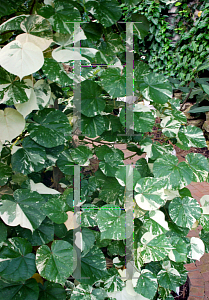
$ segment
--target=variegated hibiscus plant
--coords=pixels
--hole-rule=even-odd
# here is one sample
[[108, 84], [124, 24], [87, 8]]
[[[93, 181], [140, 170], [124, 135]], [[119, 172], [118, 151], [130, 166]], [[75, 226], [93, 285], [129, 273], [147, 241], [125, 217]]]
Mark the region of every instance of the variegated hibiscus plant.
[[[0, 53], [0, 238], [0, 298], [8, 300], [79, 299], [115, 299], [119, 300], [172, 299], [171, 291], [184, 284], [187, 278], [187, 272], [184, 265], [200, 259], [204, 252], [209, 250], [209, 195], [201, 198], [201, 205], [192, 197], [187, 185], [208, 180], [209, 164], [203, 154], [189, 153], [184, 161], [179, 163], [174, 151], [176, 146], [185, 150], [195, 147], [207, 147], [202, 131], [194, 126], [187, 126], [186, 116], [180, 111], [180, 100], [173, 97], [173, 86], [162, 74], [153, 73], [137, 52], [138, 41], [144, 38], [149, 31], [149, 22], [145, 17], [132, 13], [124, 20], [125, 9], [140, 4], [138, 0], [10, 0], [1, 0], [0, 7], [1, 24], [0, 29], [1, 48]], [[200, 237], [187, 238], [188, 231], [199, 225], [203, 226]], [[158, 135], [153, 136], [153, 125]], [[129, 154], [124, 157], [125, 146]]]

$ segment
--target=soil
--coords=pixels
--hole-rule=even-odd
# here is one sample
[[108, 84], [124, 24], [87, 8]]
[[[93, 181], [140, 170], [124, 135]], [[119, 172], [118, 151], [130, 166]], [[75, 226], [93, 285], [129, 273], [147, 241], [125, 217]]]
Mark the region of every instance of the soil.
[[187, 150], [183, 150], [177, 147], [175, 147], [175, 148], [177, 155], [177, 156], [181, 156], [181, 157], [185, 158], [185, 156], [189, 153], [199, 153], [206, 157], [207, 158], [209, 158], [209, 152], [208, 148], [204, 147], [206, 148], [199, 148], [191, 147], [190, 150], [186, 151]]
[[175, 292], [171, 292], [171, 293], [175, 300], [187, 300], [189, 296], [189, 279], [187, 276], [187, 280], [185, 284], [180, 287], [180, 291], [178, 296]]

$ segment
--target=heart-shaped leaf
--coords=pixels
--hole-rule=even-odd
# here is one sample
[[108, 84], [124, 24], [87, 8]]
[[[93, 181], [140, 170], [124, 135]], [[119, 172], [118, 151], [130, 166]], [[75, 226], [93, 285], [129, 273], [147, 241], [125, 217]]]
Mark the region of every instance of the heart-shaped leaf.
[[175, 197], [169, 205], [169, 214], [174, 223], [181, 227], [185, 227], [191, 229], [192, 225], [196, 222], [195, 221], [199, 219], [201, 215], [201, 209], [199, 203], [194, 199], [190, 197], [185, 197], [182, 199], [178, 197]]
[[191, 168], [185, 163], [187, 162], [180, 162], [178, 165], [178, 158], [173, 155], [166, 155], [160, 158], [159, 158], [154, 162], [153, 171], [154, 176], [162, 178], [166, 183], [165, 188], [172, 189], [179, 189], [183, 188], [192, 182], [193, 176], [193, 172]]
[[154, 295], [155, 296], [158, 286], [157, 279], [156, 275], [149, 270], [144, 269], [141, 273], [134, 288], [135, 291], [139, 294], [148, 299], [153, 299]]
[[137, 204], [141, 209], [146, 210], [155, 210], [159, 208], [161, 206], [165, 204], [164, 192], [163, 185], [159, 183], [158, 179], [152, 178], [141, 178], [136, 184], [135, 189], [136, 193], [135, 194], [135, 199]]
[[0, 62], [1, 66], [7, 70], [9, 72], [15, 75], [19, 76], [20, 80], [25, 76], [29, 75], [37, 71], [42, 67], [44, 63], [44, 59], [43, 54], [40, 48], [34, 44], [30, 42], [25, 42], [27, 43], [21, 44], [18, 40], [14, 40], [2, 48], [0, 54]]
[[43, 245], [39, 247], [36, 253], [36, 264], [39, 274], [44, 278], [50, 281], [57, 283], [64, 284], [66, 279], [73, 273], [73, 263], [75, 259], [73, 248], [71, 244], [65, 241], [59, 240], [55, 240], [52, 244], [50, 249], [47, 245]]
[[140, 87], [140, 90], [145, 98], [150, 101], [157, 102], [155, 103], [163, 104], [167, 102], [168, 100], [172, 98], [172, 87], [168, 80], [162, 75], [156, 73], [152, 73], [147, 75], [143, 78], [144, 82], [145, 83], [141, 83], [139, 87]]
[[63, 144], [66, 140], [65, 135], [66, 137], [70, 134], [71, 130], [71, 127], [69, 123], [69, 121], [66, 115], [60, 111], [58, 110], [46, 108], [37, 113], [33, 118], [35, 123], [29, 124], [28, 129], [31, 138], [40, 145], [45, 147], [48, 148], [55, 147]]
[[32, 192], [27, 189], [17, 189], [14, 193], [14, 198], [9, 195], [3, 195], [1, 199], [2, 203], [0, 207], [0, 215], [2, 219], [7, 225], [11, 226], [15, 226], [20, 225], [21, 227], [30, 229], [32, 231], [40, 226], [46, 215], [40, 210], [45, 201], [37, 192]]
[[108, 27], [112, 25], [118, 21], [120, 19], [122, 12], [118, 2], [115, 0], [100, 0], [98, 1], [88, 1], [88, 3], [86, 3], [86, 8], [98, 19], [100, 23], [106, 27]]
[[23, 140], [22, 145], [12, 156], [12, 166], [14, 171], [24, 174], [29, 174], [33, 172], [37, 172], [44, 168], [45, 164], [46, 157], [46, 153], [45, 149], [36, 143], [28, 136]]
[[125, 213], [122, 212], [120, 207], [118, 207], [114, 205], [107, 204], [107, 205], [101, 207], [97, 214], [97, 223], [101, 233], [101, 239], [109, 239], [120, 240], [125, 239]]
[[207, 180], [209, 169], [209, 164], [207, 158], [202, 155], [203, 154], [197, 153], [188, 153], [185, 158], [188, 163], [190, 167], [193, 171], [193, 182], [202, 182]]
[[39, 288], [38, 284], [35, 279], [32, 278], [22, 282], [12, 282], [0, 280], [0, 296], [2, 299], [13, 300], [30, 300], [32, 296], [34, 300], [38, 300], [39, 294]]
[[[18, 282], [19, 281], [23, 281], [29, 279], [36, 272], [35, 261], [35, 256], [32, 252], [32, 247], [30, 243], [25, 239], [18, 237], [14, 237], [5, 242], [0, 251], [0, 275], [2, 279], [10, 280]], [[18, 273], [17, 271], [18, 268]]]
[[0, 112], [0, 140], [1, 140], [5, 141], [6, 140], [10, 141], [20, 134], [21, 134], [23, 130], [25, 127], [25, 120], [21, 114], [19, 112], [12, 108], [8, 108], [8, 107], [3, 111], [2, 109]]

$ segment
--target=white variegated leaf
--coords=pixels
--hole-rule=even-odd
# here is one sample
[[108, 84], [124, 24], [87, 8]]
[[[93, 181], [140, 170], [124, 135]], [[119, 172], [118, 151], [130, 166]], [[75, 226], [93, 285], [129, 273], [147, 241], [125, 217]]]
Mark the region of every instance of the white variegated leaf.
[[191, 258], [196, 260], [200, 260], [200, 259], [203, 255], [205, 252], [205, 246], [203, 242], [200, 238], [194, 237], [192, 237], [190, 242], [191, 244], [191, 251], [190, 256]]
[[43, 66], [44, 62], [44, 57], [42, 52], [40, 48], [34, 44], [30, 42], [27, 42], [22, 45], [19, 40], [14, 40], [2, 48], [0, 52], [0, 65], [9, 72], [15, 75], [19, 76], [20, 80], [25, 76], [29, 75], [37, 71]]

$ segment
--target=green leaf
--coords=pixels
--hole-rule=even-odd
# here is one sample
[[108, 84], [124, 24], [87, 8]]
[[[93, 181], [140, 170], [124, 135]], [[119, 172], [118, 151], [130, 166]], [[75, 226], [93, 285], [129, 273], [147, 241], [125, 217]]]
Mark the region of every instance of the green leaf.
[[43, 80], [39, 80], [35, 83], [34, 87], [34, 91], [36, 98], [37, 105], [39, 109], [43, 109], [48, 103], [50, 99], [51, 95], [51, 90], [50, 85]]
[[164, 234], [159, 235], [155, 237], [156, 236], [153, 236], [148, 232], [142, 236], [141, 241], [143, 245], [142, 247], [139, 247], [139, 256], [140, 254], [142, 260], [147, 263], [153, 261], [159, 261], [165, 258], [173, 248], [173, 247], [170, 243], [170, 239]]
[[66, 300], [66, 292], [64, 288], [59, 284], [47, 281], [45, 281], [44, 284], [39, 286], [40, 287], [39, 298], [37, 299], [42, 300], [48, 300], [46, 299], [55, 300]]
[[45, 149], [36, 143], [28, 136], [23, 140], [22, 145], [22, 147], [18, 147], [20, 148], [12, 155], [12, 162], [11, 160], [13, 170], [17, 172], [22, 173], [26, 175], [31, 173], [33, 172], [37, 172], [44, 168], [45, 164], [46, 157], [46, 153]]
[[48, 18], [49, 16], [49, 20], [52, 26], [54, 31], [66, 34], [71, 33], [72, 23], [73, 22], [77, 22], [81, 21], [81, 19], [79, 11], [74, 5], [65, 1], [59, 0], [55, 0], [54, 3], [54, 12], [51, 7], [47, 6], [43, 10], [39, 10], [39, 12], [42, 16]]
[[137, 204], [141, 209], [146, 210], [155, 210], [164, 205], [166, 201], [164, 197], [164, 185], [160, 184], [158, 179], [151, 177], [149, 178], [142, 178], [136, 183], [135, 190], [136, 191], [135, 195], [135, 199]]
[[125, 74], [121, 75], [121, 71], [120, 68], [116, 68], [118, 67], [114, 68], [108, 68], [102, 72], [101, 77], [100, 75], [101, 83], [101, 84], [106, 91], [114, 98], [120, 97], [124, 97], [126, 94], [125, 90], [126, 82]]
[[85, 284], [79, 284], [74, 288], [70, 299], [75, 300], [94, 300], [98, 299], [92, 294], [93, 290], [93, 287], [91, 285]]
[[30, 34], [37, 36], [41, 38], [48, 39], [52, 39], [52, 28], [50, 22], [41, 16], [37, 15], [38, 14], [34, 14], [27, 17], [21, 22], [20, 26], [23, 31]]
[[209, 164], [207, 158], [202, 155], [203, 154], [197, 153], [188, 153], [185, 158], [189, 165], [189, 166], [193, 171], [193, 177], [192, 181], [195, 182], [202, 182], [207, 180], [209, 169]]
[[67, 221], [68, 217], [66, 211], [68, 211], [68, 206], [62, 197], [57, 196], [53, 195], [55, 196], [51, 196], [49, 200], [42, 206], [42, 210], [44, 214], [48, 216], [52, 221], [58, 224], [61, 224]]
[[14, 197], [7, 195], [3, 195], [1, 199], [2, 203], [0, 207], [0, 215], [2, 219], [7, 225], [11, 226], [15, 226], [20, 225], [21, 227], [30, 229], [32, 231], [40, 226], [46, 215], [40, 210], [45, 201], [37, 192], [33, 192], [27, 189], [18, 189], [14, 191]]
[[35, 256], [32, 252], [32, 247], [30, 243], [26, 240], [18, 237], [14, 237], [5, 242], [0, 251], [0, 275], [2, 279], [10, 280], [15, 281], [23, 281], [28, 279], [36, 272], [35, 261]]
[[100, 0], [96, 1], [88, 1], [86, 4], [86, 9], [94, 15], [95, 17], [99, 22], [100, 23], [106, 27], [108, 27], [112, 25], [117, 22], [120, 18], [122, 14], [122, 12], [119, 4], [118, 1], [114, 0]]
[[179, 272], [175, 269], [174, 268], [170, 268], [167, 270], [162, 270], [158, 273], [157, 278], [159, 285], [165, 288], [175, 291], [178, 286], [179, 288], [180, 283], [180, 279], [181, 279]]
[[104, 277], [107, 271], [106, 268], [106, 261], [103, 252], [98, 248], [99, 247], [93, 246], [89, 252], [81, 257], [81, 277], [84, 279], [81, 279], [82, 282], [92, 284], [103, 277]]
[[194, 147], [203, 148], [207, 146], [206, 143], [202, 130], [196, 126], [188, 125], [187, 127], [183, 127], [183, 128], [179, 130], [177, 142], [178, 140], [178, 143], [176, 145], [181, 148], [184, 147], [187, 149], [189, 148], [187, 147]]
[[113, 150], [109, 147], [107, 145], [103, 145], [99, 147], [98, 146], [95, 150], [95, 153], [98, 159], [100, 160], [104, 160], [104, 156], [109, 153], [110, 154], [114, 153], [113, 152]]
[[106, 123], [104, 117], [100, 115], [97, 116], [92, 118], [82, 115], [81, 122], [81, 130], [83, 134], [91, 138], [94, 138], [101, 135], [107, 128], [106, 127]]
[[74, 171], [73, 165], [78, 164], [81, 166], [83, 165], [87, 165], [90, 163], [88, 159], [92, 157], [92, 153], [91, 151], [88, 147], [84, 146], [78, 146], [77, 148], [73, 149], [68, 149], [64, 151], [60, 154], [58, 159], [57, 161], [57, 165], [64, 174], [68, 175], [72, 175]]
[[199, 66], [198, 67], [196, 70], [196, 72], [198, 72], [209, 68], [209, 61], [207, 61], [205, 62]]
[[153, 169], [153, 173], [155, 177], [162, 178], [165, 183], [165, 188], [172, 189], [180, 189], [186, 186], [192, 182], [193, 176], [193, 172], [191, 168], [185, 163], [187, 162], [180, 162], [178, 165], [178, 158], [173, 155], [166, 155], [162, 157], [157, 159], [154, 163]]
[[36, 253], [36, 264], [39, 274], [44, 278], [50, 281], [57, 283], [64, 284], [66, 279], [73, 273], [73, 262], [75, 259], [73, 251], [73, 246], [69, 243], [65, 241], [59, 240], [55, 240], [52, 244], [50, 249], [47, 245], [43, 245], [39, 247]]
[[111, 177], [105, 177], [105, 181], [103, 182], [99, 191], [99, 198], [107, 203], [118, 205], [120, 206], [124, 204], [124, 199], [125, 187], [120, 186], [120, 185], [115, 178]]
[[91, 204], [86, 204], [82, 205], [81, 222], [81, 226], [86, 227], [93, 227], [97, 225], [96, 219], [97, 217], [97, 207], [95, 205]]
[[159, 143], [153, 143], [148, 140], [147, 143], [145, 139], [145, 141], [141, 143], [141, 149], [145, 152], [146, 152], [149, 159], [155, 160], [160, 157], [166, 154], [172, 154], [173, 149], [172, 145], [162, 145]]
[[87, 228], [82, 228], [81, 233], [82, 231], [82, 254], [85, 256], [94, 245], [95, 240], [95, 236], [92, 230], [91, 230]]
[[0, 280], [0, 296], [2, 299], [9, 300], [29, 300], [33, 299], [34, 300], [38, 300], [39, 298], [39, 288], [38, 284], [35, 279], [31, 278], [24, 282], [11, 282]]
[[[63, 67], [62, 63], [59, 63], [53, 59], [49, 58], [45, 58], [44, 63], [44, 64], [42, 67], [42, 69], [47, 78], [54, 82], [61, 85], [62, 86], [68, 86], [72, 84], [73, 82], [73, 77], [71, 76], [70, 78], [71, 73], [67, 74]], [[56, 75], [59, 74], [59, 76]]]
[[[152, 131], [155, 121], [155, 118], [151, 111], [142, 112], [144, 111], [140, 112], [138, 110], [138, 106], [136, 105], [133, 110], [133, 118], [134, 130], [142, 133]], [[120, 122], [124, 125], [122, 126], [126, 126], [126, 109], [124, 108], [123, 107], [120, 113]]]
[[136, 286], [134, 288], [135, 291], [139, 294], [146, 298], [151, 299], [155, 296], [156, 292], [158, 287], [157, 278], [155, 274], [148, 270], [144, 269], [141, 273], [139, 278], [138, 278]]
[[190, 197], [185, 197], [182, 199], [178, 197], [175, 197], [169, 205], [169, 214], [173, 222], [177, 225], [181, 227], [185, 227], [191, 229], [192, 225], [196, 222], [195, 221], [199, 219], [201, 215], [201, 209], [199, 203], [194, 199]]
[[29, 99], [25, 91], [25, 89], [28, 89], [28, 86], [18, 81], [14, 81], [16, 82], [13, 82], [7, 87], [5, 93], [4, 91], [4, 96], [2, 100], [0, 102], [8, 105], [13, 105], [15, 104], [27, 102]]
[[140, 60], [136, 60], [138, 61], [134, 61], [134, 90], [139, 90], [139, 85], [144, 82], [144, 77], [150, 74], [150, 70], [149, 65]]
[[0, 243], [4, 242], [6, 240], [7, 236], [7, 228], [5, 224], [1, 221], [0, 222]]
[[149, 31], [150, 24], [146, 17], [144, 15], [140, 15], [136, 13], [135, 13], [131, 15], [132, 19], [133, 23], [134, 21], [134, 32], [136, 31], [137, 34], [139, 39], [144, 39], [144, 37], [148, 35]]
[[97, 214], [97, 223], [101, 233], [101, 239], [109, 239], [120, 240], [125, 239], [125, 213], [122, 212], [120, 207], [115, 206], [117, 205], [108, 204], [106, 205], [101, 207]]
[[66, 175], [73, 175], [74, 173], [74, 167], [75, 163], [73, 161], [71, 154], [71, 149], [68, 149], [64, 151], [59, 155], [58, 161], [57, 159], [57, 165], [62, 172]]
[[10, 168], [7, 164], [6, 166], [5, 164], [0, 162], [0, 186], [2, 186], [6, 184], [10, 176], [11, 177], [12, 175], [12, 171], [11, 166]]
[[209, 107], [207, 106], [202, 106], [200, 107], [194, 107], [190, 108], [189, 113], [201, 113], [208, 112], [209, 111]]
[[108, 274], [108, 280], [107, 278], [104, 282], [104, 286], [105, 290], [109, 292], [120, 291], [122, 290], [124, 286], [124, 282], [121, 279], [117, 269], [111, 268], [107, 270]]
[[167, 221], [165, 221], [165, 216], [162, 211], [158, 210], [150, 211], [148, 216], [148, 214], [145, 214], [142, 220], [143, 220], [143, 227], [148, 230], [147, 231], [156, 236], [167, 232], [169, 229]]
[[170, 138], [175, 137], [176, 137], [177, 134], [181, 125], [181, 122], [177, 121], [179, 120], [174, 120], [169, 116], [166, 117], [162, 120], [160, 125], [162, 128], [162, 133], [166, 136]]
[[39, 227], [32, 232], [28, 229], [23, 228], [19, 226], [20, 227], [15, 228], [16, 232], [17, 232], [18, 236], [26, 239], [30, 242], [32, 246], [39, 246], [44, 244], [48, 244], [50, 242], [54, 240], [54, 225], [52, 221], [47, 218], [46, 217]]
[[89, 159], [93, 156], [92, 152], [89, 147], [85, 146], [79, 146], [76, 148], [71, 150], [71, 155], [73, 162], [78, 164], [82, 166], [82, 165], [86, 165], [89, 164]]
[[180, 237], [176, 235], [173, 235], [170, 237], [171, 245], [175, 248], [171, 250], [168, 256], [169, 256], [170, 260], [171, 260], [178, 263], [179, 262], [183, 262], [187, 261], [187, 245], [184, 240]]
[[205, 248], [206, 253], [209, 253], [209, 232], [205, 232], [204, 230], [201, 230], [200, 237], [203, 242], [204, 242]]
[[141, 159], [137, 160], [136, 165], [135, 163], [137, 171], [141, 174], [141, 177], [148, 177], [153, 176], [150, 169], [148, 164], [145, 158], [139, 158]]
[[103, 173], [107, 176], [114, 177], [116, 173], [116, 172], [121, 165], [124, 165], [123, 160], [122, 160], [120, 155], [116, 152], [115, 152], [111, 154], [106, 154], [104, 157], [104, 161], [102, 161], [99, 163], [99, 167]]
[[133, 167], [128, 165], [127, 167], [123, 166], [118, 169], [115, 175], [115, 177], [121, 186], [130, 186], [133, 180], [133, 186], [134, 188], [137, 182], [141, 177], [140, 173], [134, 168]]
[[108, 254], [111, 256], [116, 255], [121, 256], [125, 256], [126, 251], [125, 249], [125, 245], [123, 241], [124, 240], [118, 240], [120, 241], [114, 240], [116, 241], [113, 241], [109, 244], [107, 248], [108, 250]]
[[0, 33], [2, 33], [6, 31], [11, 31], [20, 30], [20, 25], [23, 20], [28, 16], [26, 15], [19, 15], [21, 16], [16, 16], [12, 18], [9, 19], [5, 22], [0, 25]]
[[33, 117], [35, 123], [33, 123], [29, 124], [28, 129], [31, 138], [40, 145], [47, 148], [55, 147], [63, 144], [66, 140], [67, 135], [69, 135], [71, 131], [71, 127], [69, 123], [69, 121], [66, 115], [60, 111], [58, 110], [46, 108], [40, 111], [35, 115]]
[[86, 116], [89, 117], [93, 117], [101, 113], [104, 109], [106, 104], [104, 98], [103, 100], [101, 96], [102, 92], [102, 89], [97, 83], [90, 80], [86, 80], [81, 83], [81, 113]]
[[150, 74], [146, 75], [148, 76], [144, 76], [144, 83], [141, 83], [139, 87], [142, 94], [146, 99], [157, 103], [162, 104], [166, 103], [168, 100], [172, 98], [172, 87], [168, 80], [162, 75], [155, 73]]

